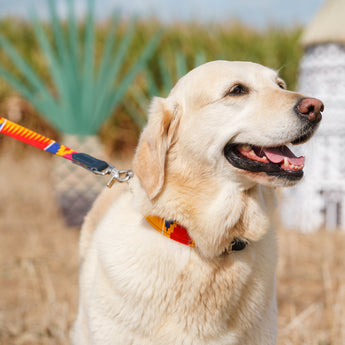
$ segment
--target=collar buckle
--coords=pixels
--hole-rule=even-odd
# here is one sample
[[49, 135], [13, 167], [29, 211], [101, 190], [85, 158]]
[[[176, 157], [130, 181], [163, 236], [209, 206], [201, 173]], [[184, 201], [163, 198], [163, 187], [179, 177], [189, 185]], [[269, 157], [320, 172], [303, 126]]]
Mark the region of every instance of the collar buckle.
[[221, 255], [222, 256], [229, 255], [231, 252], [236, 251], [241, 251], [245, 249], [248, 244], [248, 240], [240, 238], [234, 238], [227, 248], [225, 248]]

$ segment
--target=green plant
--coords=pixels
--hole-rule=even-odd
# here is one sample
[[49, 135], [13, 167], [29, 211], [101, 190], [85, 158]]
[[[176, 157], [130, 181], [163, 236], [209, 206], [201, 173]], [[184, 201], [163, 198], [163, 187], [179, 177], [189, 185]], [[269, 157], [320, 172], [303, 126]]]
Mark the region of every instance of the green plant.
[[115, 16], [112, 20], [98, 64], [96, 64], [95, 52], [96, 40], [95, 19], [93, 15], [94, 0], [88, 0], [88, 10], [83, 30], [79, 29], [77, 17], [74, 12], [73, 0], [66, 0], [68, 7], [68, 18], [65, 24], [59, 20], [55, 0], [48, 0], [50, 16], [50, 24], [47, 31], [43, 25], [34, 14], [32, 21], [35, 35], [47, 63], [52, 85], [49, 89], [47, 84], [4, 36], [0, 33], [0, 46], [6, 53], [20, 73], [20, 78], [0, 64], [0, 75], [29, 101], [59, 130], [65, 133], [83, 135], [96, 134], [103, 122], [111, 115], [113, 110], [119, 103], [134, 80], [138, 72], [145, 68], [147, 62], [156, 48], [159, 40], [159, 33], [153, 37], [128, 69], [125, 69], [127, 54], [132, 41], [136, 23], [132, 20], [122, 38], [119, 37], [118, 25], [119, 21]]

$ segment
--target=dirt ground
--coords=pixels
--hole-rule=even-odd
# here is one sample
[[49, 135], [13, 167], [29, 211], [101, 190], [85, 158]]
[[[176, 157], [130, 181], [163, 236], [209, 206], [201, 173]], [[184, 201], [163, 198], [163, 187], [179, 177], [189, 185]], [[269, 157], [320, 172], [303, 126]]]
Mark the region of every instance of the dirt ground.
[[[78, 244], [79, 228], [67, 228], [56, 207], [50, 173], [54, 159], [61, 159], [39, 151], [33, 148], [25, 149], [25, 153], [18, 153], [18, 146], [10, 144], [0, 150], [0, 319], [0, 345], [46, 345], [69, 344], [68, 337], [69, 330], [76, 314], [78, 294]], [[277, 295], [279, 306], [279, 345], [345, 345], [345, 233], [338, 232], [303, 235], [296, 232], [278, 229], [280, 252], [278, 268]]]

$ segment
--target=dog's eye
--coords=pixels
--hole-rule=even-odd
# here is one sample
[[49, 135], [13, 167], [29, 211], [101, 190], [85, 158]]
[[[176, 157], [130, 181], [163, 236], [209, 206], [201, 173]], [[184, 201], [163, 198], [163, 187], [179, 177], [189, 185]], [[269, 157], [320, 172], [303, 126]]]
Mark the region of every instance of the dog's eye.
[[225, 96], [237, 95], [241, 95], [249, 93], [248, 92], [248, 88], [243, 85], [239, 84], [235, 84], [237, 85], [232, 86], [228, 92], [226, 92]]
[[277, 84], [280, 88], [285, 90], [286, 88], [286, 84], [282, 81], [278, 81]]

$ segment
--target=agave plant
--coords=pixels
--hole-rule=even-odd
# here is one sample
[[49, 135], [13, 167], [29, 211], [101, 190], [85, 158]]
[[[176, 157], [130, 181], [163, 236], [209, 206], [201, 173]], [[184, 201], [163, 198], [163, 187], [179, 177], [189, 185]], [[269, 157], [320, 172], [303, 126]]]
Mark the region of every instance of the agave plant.
[[[145, 86], [140, 85], [131, 88], [129, 95], [123, 102], [125, 109], [140, 129], [145, 125], [147, 119], [146, 116], [146, 110], [151, 99], [156, 96], [166, 97], [179, 78], [186, 74], [189, 71], [186, 56], [181, 52], [175, 54], [173, 62], [173, 66], [169, 67], [166, 59], [158, 58], [159, 70], [158, 69], [160, 84], [156, 79], [152, 72], [149, 69], [144, 71], [146, 78], [144, 78]], [[202, 64], [206, 61], [206, 57], [204, 53], [200, 52], [195, 55], [193, 68]]]
[[[85, 22], [82, 29], [75, 14], [73, 0], [65, 0], [68, 7], [68, 17], [66, 23], [60, 20], [57, 11], [55, 0], [47, 0], [50, 14], [50, 21], [47, 28], [33, 13], [32, 20], [34, 32], [40, 48], [47, 62], [52, 85], [51, 91], [46, 83], [19, 53], [11, 43], [0, 33], [0, 46], [14, 64], [21, 75], [20, 79], [0, 65], [0, 75], [29, 101], [51, 124], [68, 137], [61, 140], [65, 144], [93, 155], [102, 156], [101, 152], [93, 152], [99, 144], [96, 135], [100, 127], [111, 114], [122, 99], [135, 79], [138, 72], [146, 68], [146, 64], [158, 45], [159, 34], [155, 35], [147, 44], [132, 65], [127, 68], [126, 58], [131, 46], [135, 30], [135, 22], [131, 21], [126, 32], [119, 39], [119, 19], [113, 16], [100, 58], [96, 62], [96, 28], [94, 14], [94, 0], [88, 0], [88, 8]], [[100, 189], [95, 187], [95, 179], [91, 179], [91, 186], [85, 183], [85, 178], [89, 178], [88, 174], [78, 168], [63, 165], [57, 168], [57, 180], [54, 184], [58, 190], [58, 197], [68, 223], [72, 225], [81, 223], [82, 219]], [[70, 184], [65, 180], [70, 178]], [[92, 136], [92, 143], [88, 138]], [[78, 174], [84, 174], [81, 178]], [[66, 162], [56, 162], [62, 164]]]

